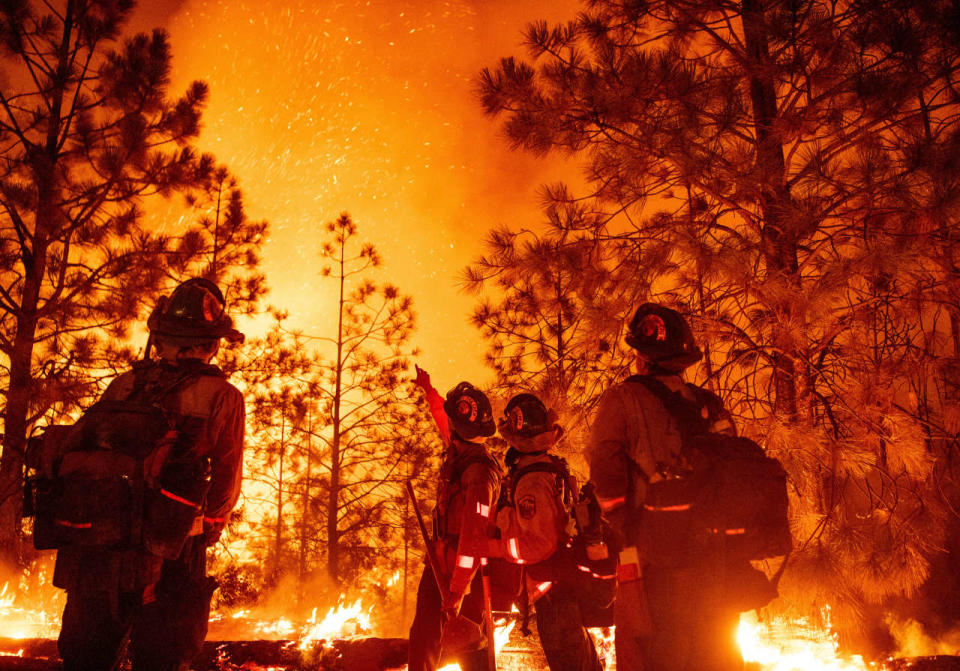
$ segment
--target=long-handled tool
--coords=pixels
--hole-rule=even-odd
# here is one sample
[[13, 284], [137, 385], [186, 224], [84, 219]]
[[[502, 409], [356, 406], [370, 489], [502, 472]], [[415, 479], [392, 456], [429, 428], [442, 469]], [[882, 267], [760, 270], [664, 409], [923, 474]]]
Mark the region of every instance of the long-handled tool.
[[488, 671], [497, 671], [496, 658], [495, 625], [493, 620], [491, 596], [491, 588], [486, 557], [481, 559], [481, 564], [480, 568], [481, 576], [481, 582], [483, 590], [484, 612], [484, 627], [488, 642], [487, 647], [487, 660]]
[[431, 538], [419, 507], [417, 496], [414, 488], [412, 479], [408, 479], [406, 483], [406, 489], [412, 505], [425, 546], [426, 554], [428, 563], [436, 581], [441, 595], [445, 593], [447, 587], [443, 584], [448, 581], [445, 572], [441, 570], [442, 565], [441, 558], [436, 556], [437, 544]]
[[[445, 651], [450, 654], [479, 650], [482, 646], [484, 635], [477, 624], [462, 615], [458, 615], [443, 623], [441, 638], [441, 659]], [[419, 507], [417, 496], [411, 479], [406, 481], [406, 489], [414, 510], [425, 546], [428, 564], [434, 576], [440, 596], [442, 600], [449, 590], [449, 579], [442, 567], [442, 558], [437, 556], [437, 545], [431, 538]], [[491, 637], [488, 644], [493, 647], [494, 643]]]

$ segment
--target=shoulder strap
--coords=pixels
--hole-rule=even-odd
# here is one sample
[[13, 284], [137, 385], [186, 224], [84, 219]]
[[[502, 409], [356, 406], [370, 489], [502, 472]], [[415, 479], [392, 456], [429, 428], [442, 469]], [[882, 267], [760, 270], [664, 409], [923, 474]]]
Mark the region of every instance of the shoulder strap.
[[653, 394], [663, 405], [673, 418], [681, 435], [681, 441], [685, 447], [693, 437], [709, 433], [712, 413], [711, 405], [704, 396], [708, 395], [713, 399], [713, 395], [692, 384], [684, 385], [692, 394], [695, 400], [690, 400], [678, 391], [673, 390], [660, 380], [650, 376], [633, 375], [627, 381], [641, 384]]
[[199, 363], [188, 363], [182, 366], [183, 370], [170, 381], [162, 385], [157, 382], [152, 389], [149, 378], [151, 373], [162, 368], [162, 364], [152, 361], [139, 361], [134, 364], [133, 372], [134, 376], [133, 390], [129, 398], [133, 397], [142, 392], [146, 393], [145, 403], [156, 404], [187, 383], [202, 377], [226, 377], [218, 367], [212, 365]]
[[565, 460], [555, 455], [547, 455], [550, 461], [537, 461], [524, 466], [511, 469], [509, 476], [509, 504], [513, 504], [515, 500], [515, 490], [521, 478], [528, 474], [540, 472], [553, 474], [556, 479], [557, 493], [563, 502], [565, 507], [569, 507], [572, 503], [574, 494], [571, 486], [569, 469]]

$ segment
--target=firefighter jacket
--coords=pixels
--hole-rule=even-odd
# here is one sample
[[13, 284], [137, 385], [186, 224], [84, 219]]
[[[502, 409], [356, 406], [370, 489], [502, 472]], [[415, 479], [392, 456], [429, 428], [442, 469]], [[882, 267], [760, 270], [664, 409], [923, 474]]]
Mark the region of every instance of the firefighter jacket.
[[[613, 527], [622, 534], [625, 530], [626, 518], [625, 511], [640, 509], [646, 494], [646, 486], [637, 469], [652, 478], [660, 464], [675, 464], [679, 459], [681, 448], [681, 434], [673, 418], [658, 398], [641, 383], [626, 381], [609, 388], [599, 400], [586, 453], [590, 471], [590, 479], [595, 485], [600, 503]], [[679, 375], [655, 376], [673, 391], [681, 390], [681, 394], [693, 401], [694, 397]], [[734, 425], [725, 410], [715, 418], [710, 431], [721, 433], [735, 433]]]
[[441, 470], [434, 515], [435, 538], [442, 542], [447, 572], [450, 576], [449, 591], [454, 594], [465, 594], [484, 556], [480, 550], [485, 544], [491, 528], [491, 513], [499, 492], [501, 474], [499, 465], [483, 444], [465, 441], [453, 435]]
[[[203, 512], [204, 520], [207, 524], [222, 525], [238, 501], [242, 482], [243, 448], [245, 424], [245, 412], [243, 396], [239, 390], [219, 375], [204, 375], [191, 380], [171, 394], [164, 404], [179, 415], [204, 421], [196, 446], [197, 451], [210, 457], [211, 463], [211, 482]], [[129, 396], [133, 388], [133, 372], [126, 372], [114, 380], [104, 393], [104, 400], [121, 399]], [[161, 379], [172, 378], [182, 374], [178, 365], [162, 362], [151, 373]]]
[[[193, 446], [199, 454], [208, 456], [210, 460], [210, 484], [202, 514], [202, 524], [198, 518], [196, 534], [202, 532], [203, 527], [219, 530], [238, 501], [242, 478], [245, 408], [242, 393], [223, 378], [215, 366], [206, 366], [213, 374], [199, 375], [183, 383], [161, 401], [164, 407], [188, 421], [192, 418], [200, 427]], [[151, 584], [157, 580], [162, 562], [141, 551], [114, 552], [96, 549], [65, 548], [58, 551], [54, 580], [56, 586], [70, 590], [80, 578], [93, 584], [106, 583], [119, 579], [122, 589], [137, 588]], [[196, 361], [182, 364], [162, 360], [145, 366], [138, 373], [161, 386], [171, 383], [184, 375], [184, 365], [205, 367]], [[102, 400], [122, 400], [133, 394], [134, 372], [129, 370], [113, 380], [103, 394]], [[66, 440], [79, 433], [77, 425]]]
[[510, 562], [520, 564], [533, 564], [547, 560], [568, 540], [567, 527], [569, 515], [562, 498], [562, 483], [558, 483], [558, 473], [548, 470], [536, 470], [535, 464], [551, 465], [552, 459], [545, 453], [532, 454], [520, 454], [511, 468], [511, 474], [521, 472], [529, 467], [534, 467], [514, 480], [508, 473], [508, 481], [513, 491], [509, 493], [509, 503], [497, 512], [497, 526], [500, 531], [500, 538], [493, 541], [492, 555], [505, 557]]

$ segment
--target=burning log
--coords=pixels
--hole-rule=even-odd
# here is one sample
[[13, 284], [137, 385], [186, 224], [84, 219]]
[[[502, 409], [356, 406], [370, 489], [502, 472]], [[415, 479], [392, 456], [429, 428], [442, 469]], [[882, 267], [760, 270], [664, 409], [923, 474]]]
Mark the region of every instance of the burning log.
[[194, 671], [209, 671], [242, 667], [247, 664], [284, 669], [291, 671], [381, 671], [401, 667], [406, 663], [407, 649], [407, 639], [391, 638], [359, 637], [316, 642], [304, 648], [298, 641], [284, 640], [238, 641], [208, 641], [194, 665]]
[[[194, 671], [226, 671], [231, 669], [265, 667], [290, 671], [382, 671], [401, 667], [406, 663], [407, 639], [391, 638], [359, 637], [355, 638], [313, 642], [307, 646], [301, 646], [300, 642], [288, 640], [232, 641], [208, 641], [193, 666]], [[0, 639], [0, 671], [54, 671], [60, 669], [56, 640], [46, 639]]]
[[919, 657], [892, 660], [887, 663], [887, 668], [891, 671], [960, 671], [960, 657], [940, 655], [941, 656]]

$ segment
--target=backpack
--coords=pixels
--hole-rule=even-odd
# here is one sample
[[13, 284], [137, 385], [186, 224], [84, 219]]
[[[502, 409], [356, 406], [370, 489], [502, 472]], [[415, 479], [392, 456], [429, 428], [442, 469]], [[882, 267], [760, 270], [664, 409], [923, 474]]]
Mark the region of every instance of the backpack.
[[613, 626], [613, 603], [616, 592], [616, 551], [609, 547], [605, 557], [594, 558], [591, 548], [610, 541], [610, 531], [600, 514], [600, 509], [592, 484], [588, 483], [578, 491], [566, 461], [557, 455], [547, 454], [549, 461], [539, 461], [509, 470], [497, 509], [516, 506], [515, 495], [517, 485], [524, 476], [537, 471], [554, 474], [556, 495], [568, 515], [567, 529], [572, 532], [568, 541], [545, 561], [524, 566], [527, 576], [538, 582], [562, 581], [571, 587], [579, 605], [583, 625], [587, 627]]
[[193, 361], [176, 367], [149, 361], [134, 364], [133, 391], [123, 400], [101, 400], [89, 407], [73, 427], [51, 427], [38, 439], [32, 439], [27, 456], [28, 471], [25, 512], [34, 516], [33, 541], [37, 550], [83, 547], [106, 549], [140, 549], [167, 559], [177, 558], [203, 510], [210, 479], [209, 456], [198, 454], [197, 443], [205, 423], [203, 418], [178, 415], [164, 403], [172, 393], [202, 376], [224, 376], [216, 367]]
[[692, 402], [653, 377], [633, 376], [627, 381], [642, 384], [661, 401], [673, 417], [681, 433], [681, 453], [677, 464], [658, 464], [656, 473], [646, 474], [632, 463], [634, 474], [645, 480], [647, 491], [642, 510], [635, 518], [633, 533], [647, 563], [656, 566], [683, 566], [698, 558], [724, 557], [736, 560], [752, 560], [787, 555], [791, 551], [792, 541], [789, 525], [786, 474], [779, 461], [766, 455], [760, 446], [748, 438], [710, 432], [711, 423], [723, 409], [718, 397], [694, 385], [686, 385], [697, 400]]

